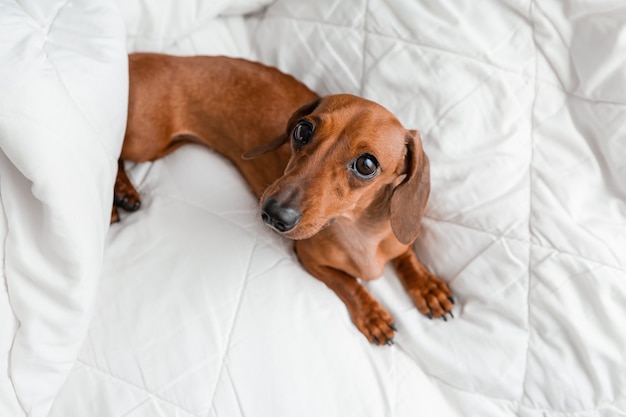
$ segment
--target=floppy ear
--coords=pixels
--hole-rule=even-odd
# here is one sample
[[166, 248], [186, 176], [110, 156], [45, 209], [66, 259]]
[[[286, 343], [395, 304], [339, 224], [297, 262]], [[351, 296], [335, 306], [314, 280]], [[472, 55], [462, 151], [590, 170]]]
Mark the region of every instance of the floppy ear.
[[405, 244], [410, 244], [416, 239], [429, 195], [430, 187], [429, 161], [426, 155], [422, 150], [418, 131], [408, 131], [406, 142], [406, 154], [405, 158], [407, 170], [405, 179], [395, 188], [391, 197], [390, 208], [390, 217], [392, 230], [399, 241]]
[[242, 159], [247, 160], [253, 159], [266, 153], [271, 152], [277, 149], [284, 144], [287, 140], [287, 134], [283, 134], [269, 142], [261, 145], [248, 150], [241, 155]]
[[313, 112], [318, 106], [322, 98], [317, 98], [311, 102], [307, 103], [296, 110], [290, 117], [287, 124], [286, 132], [270, 142], [261, 145], [248, 150], [241, 157], [246, 160], [252, 159], [277, 149], [288, 141], [292, 130], [296, 122], [301, 118]]

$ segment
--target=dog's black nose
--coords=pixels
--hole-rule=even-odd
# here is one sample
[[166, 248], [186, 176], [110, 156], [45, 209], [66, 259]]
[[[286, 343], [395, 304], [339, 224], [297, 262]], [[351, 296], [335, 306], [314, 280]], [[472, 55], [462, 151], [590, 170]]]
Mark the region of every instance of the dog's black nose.
[[261, 215], [263, 220], [266, 224], [280, 232], [286, 232], [292, 229], [297, 225], [301, 218], [301, 216], [299, 212], [291, 207], [279, 204], [275, 199], [269, 198], [263, 205], [261, 209]]

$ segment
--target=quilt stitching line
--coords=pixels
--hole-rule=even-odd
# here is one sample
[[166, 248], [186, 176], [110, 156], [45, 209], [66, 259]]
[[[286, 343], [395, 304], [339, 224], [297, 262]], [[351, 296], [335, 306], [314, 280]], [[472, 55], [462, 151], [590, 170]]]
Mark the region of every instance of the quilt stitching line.
[[[193, 416], [197, 416], [198, 415], [173, 402], [130, 381], [128, 381], [105, 370], [94, 364], [88, 363], [78, 357], [77, 362], [86, 367], [97, 371], [115, 380], [133, 387], [143, 392], [149, 396], [146, 399], [140, 403], [136, 404], [133, 408], [144, 403], [150, 399], [155, 399], [162, 402], [177, 408], [184, 412]], [[210, 404], [213, 405], [216, 391], [219, 384], [220, 378], [224, 369], [227, 365], [226, 363], [229, 343], [232, 337], [232, 333], [242, 304], [243, 296], [248, 280], [248, 276], [250, 272], [251, 261], [256, 248], [256, 244], [251, 251], [248, 264], [246, 270], [245, 279], [242, 285], [240, 294], [235, 314], [232, 321], [231, 330], [228, 335], [221, 366], [220, 373], [216, 381]], [[213, 406], [208, 413], [213, 410]]]
[[495, 72], [488, 72], [487, 74], [476, 82], [469, 91], [463, 92], [462, 96], [453, 96], [449, 102], [434, 115], [435, 119], [431, 120], [429, 126], [425, 126], [423, 129], [425, 137], [430, 137], [432, 130], [440, 126], [442, 119], [446, 118], [449, 114], [459, 106], [466, 102], [467, 99], [476, 93], [482, 88], [491, 80], [494, 78]]
[[[548, 80], [539, 79], [535, 74], [529, 75], [477, 58], [433, 45], [422, 43], [396, 36], [384, 34], [371, 30], [362, 30], [372, 36], [376, 36], [410, 44], [424, 49], [428, 49], [460, 57], [483, 65], [492, 67], [497, 70], [513, 75], [517, 76], [526, 80], [554, 88], [566, 95], [574, 98], [594, 104], [600, 104], [622, 106], [626, 106], [626, 102], [621, 102], [598, 98], [586, 97], [576, 93], [566, 90], [563, 86]], [[291, 21], [296, 20], [313, 24], [317, 24], [358, 31], [361, 29], [346, 25], [292, 16], [276, 15], [267, 15], [263, 18], [271, 18], [287, 20]]]
[[[45, 35], [46, 39], [49, 34], [51, 30], [54, 23], [60, 14], [62, 9], [64, 9], [70, 2], [70, 0], [66, 0], [65, 2], [56, 9], [54, 15], [51, 20], [47, 24]], [[47, 41], [47, 39], [44, 40], [44, 46]], [[47, 53], [46, 56], [47, 58]]]
[[[589, 413], [594, 414], [589, 417], [595, 417], [599, 411], [601, 411], [607, 407], [612, 406], [617, 403], [623, 401], [626, 397], [619, 396], [611, 400], [597, 404], [595, 405], [598, 407], [589, 409], [584, 408], [573, 410], [556, 410], [547, 408], [528, 406], [529, 405], [518, 404], [518, 409], [524, 409], [533, 411], [537, 411], [548, 412], [554, 415], [558, 415], [564, 417], [585, 417], [580, 415], [581, 412], [587, 414]], [[626, 409], [619, 409], [620, 413], [626, 411]]]
[[53, 42], [48, 37], [54, 23], [60, 14], [62, 10], [70, 4], [70, 0], [67, 0], [55, 10], [51, 20], [45, 23], [46, 27], [42, 27], [27, 11], [18, 1], [16, 3], [22, 12], [29, 18], [29, 22], [34, 23], [34, 26], [40, 30], [43, 35], [43, 41], [40, 47], [44, 58], [47, 63], [49, 63], [55, 74], [59, 85], [65, 93], [66, 96], [89, 126], [93, 135], [98, 139], [98, 143], [105, 151], [106, 158], [112, 162], [110, 149], [105, 145], [105, 141], [103, 140], [97, 127], [84, 111], [78, 103], [70, 93], [67, 87], [63, 81], [53, 59], [51, 59], [46, 50], [46, 44]]
[[423, 44], [409, 40], [383, 34], [372, 32], [371, 35], [373, 35], [398, 41], [410, 44], [423, 49], [428, 49], [453, 55], [487, 66], [489, 66], [500, 72], [504, 72], [510, 75], [519, 77], [528, 81], [539, 83], [543, 86], [551, 87], [570, 97], [594, 104], [600, 104], [622, 106], [626, 106], [626, 101], [622, 102], [588, 97], [569, 91], [563, 86], [548, 80], [539, 79], [536, 75], [530, 75], [500, 66], [490, 62], [482, 60], [477, 58], [441, 48], [431, 45]]
[[210, 22], [220, 18], [220, 14], [214, 15], [209, 14], [208, 16], [203, 17], [198, 21], [196, 21], [194, 26], [184, 33], [177, 36], [173, 36], [169, 39], [170, 43], [169, 46], [173, 46], [183, 41], [188, 38], [194, 33], [200, 31], [210, 25]]
[[118, 376], [114, 375], [107, 371], [101, 368], [96, 365], [85, 362], [83, 359], [77, 358], [75, 362], [87, 368], [92, 369], [114, 380], [130, 386], [138, 390], [143, 392], [148, 395], [148, 398], [152, 398], [172, 406], [184, 412], [189, 415], [196, 416], [194, 413], [177, 404], [150, 391], [149, 391], [144, 387], [139, 386], [131, 381], [128, 381]]
[[[102, 137], [99, 130], [90, 117], [85, 113], [83, 109], [76, 100], [70, 93], [70, 92], [62, 78], [58, 69], [53, 59], [49, 57], [48, 53], [45, 49], [46, 44], [54, 43], [52, 40], [47, 38], [48, 33], [47, 34], [46, 32], [43, 44], [41, 47], [45, 60], [49, 63], [55, 74], [59, 85], [65, 93], [66, 96], [87, 123], [91, 130], [91, 133], [98, 139], [97, 142], [104, 151], [104, 153], [107, 159], [112, 162], [117, 160], [117, 157], [112, 157], [111, 149], [105, 144], [106, 142]], [[71, 1], [67, 0], [64, 5], [57, 10], [53, 19], [50, 23], [47, 29], [47, 32], [51, 30], [53, 24], [63, 8], [65, 8]]]
[[[386, 417], [393, 417], [398, 415], [398, 387], [400, 384], [398, 369], [398, 350], [392, 350], [391, 356], [391, 360], [392, 364], [389, 370], [395, 383], [388, 390], [384, 398], [385, 399], [384, 404], [390, 414]], [[399, 352], [402, 354], [402, 351]]]
[[[503, 234], [488, 230], [478, 228], [461, 223], [425, 215], [424, 218], [432, 221], [454, 225], [490, 235], [499, 238], [513, 240], [536, 247], [550, 250], [565, 255], [571, 256], [588, 262], [592, 262], [626, 274], [626, 270], [614, 265], [608, 264], [599, 260], [590, 258], [583, 255], [571, 252], [552, 246], [534, 242], [520, 238]], [[141, 190], [143, 196], [157, 196], [174, 200], [188, 205], [200, 210], [208, 213], [225, 221], [241, 230], [252, 234], [250, 230], [222, 215], [193, 202], [179, 197], [164, 193], [153, 191], [147, 191]], [[255, 234], [256, 238], [275, 249], [280, 250], [284, 250], [283, 246], [278, 246], [274, 241], [259, 234]], [[529, 162], [529, 172], [532, 170]], [[531, 132], [533, 127], [531, 124]]]
[[237, 405], [239, 409], [241, 416], [245, 416], [241, 399], [240, 400], [239, 394], [235, 386], [230, 369], [229, 365], [228, 367], [228, 362], [226, 362], [226, 369], [228, 376], [230, 382], [236, 399]]
[[142, 195], [146, 195], [157, 196], [174, 200], [188, 205], [207, 213], [209, 213], [225, 221], [241, 230], [253, 235], [264, 243], [276, 249], [283, 250], [284, 248], [275, 244], [277, 243], [265, 238], [266, 237], [257, 233], [252, 233], [251, 230], [244, 227], [240, 224], [235, 222], [231, 219], [193, 202], [186, 200], [182, 198], [163, 193], [157, 192], [151, 191], [153, 192], [144, 193], [142, 190]]
[[521, 381], [521, 391], [517, 403], [518, 409], [527, 396], [526, 388], [529, 371], [531, 335], [531, 322], [532, 318], [531, 309], [531, 291], [533, 244], [532, 246], [533, 227], [532, 223], [533, 209], [533, 202], [534, 180], [533, 165], [535, 145], [535, 112], [538, 94], [538, 84], [537, 80], [538, 66], [538, 48], [536, 35], [535, 22], [533, 16], [533, 12], [535, 5], [535, 0], [529, 1], [528, 16], [531, 23], [535, 62], [534, 68], [535, 74], [534, 95], [530, 111], [530, 148], [529, 171], [529, 206], [528, 227], [529, 237], [528, 258], [527, 299], [526, 304], [527, 310], [526, 325], [529, 330], [527, 334], [526, 352], [523, 373]]
[[600, 104], [622, 106], [626, 106], [626, 101], [622, 102], [588, 97], [569, 91], [563, 85], [555, 83], [549, 80], [543, 80], [534, 75], [529, 75], [486, 61], [477, 58], [441, 48], [431, 45], [423, 44], [409, 40], [383, 34], [372, 32], [371, 35], [382, 37], [410, 44], [420, 48], [432, 50], [453, 55], [487, 66], [491, 67], [498, 71], [530, 81], [539, 83], [543, 86], [551, 87], [570, 97], [594, 104]]
[[496, 238], [511, 240], [537, 248], [547, 249], [560, 254], [574, 257], [587, 262], [590, 262], [601, 265], [606, 267], [626, 274], [626, 270], [614, 265], [613, 265], [575, 253], [552, 246], [534, 242], [521, 238], [474, 227], [460, 223], [442, 219], [440, 219], [430, 216], [424, 216], [424, 218], [435, 222], [444, 223], [457, 226], [490, 235]]
[[363, 26], [361, 30], [363, 33], [363, 42], [361, 56], [362, 60], [361, 73], [361, 77], [359, 89], [359, 95], [363, 96], [365, 84], [366, 63], [368, 39], [369, 34], [367, 30], [368, 25], [369, 9], [369, 0], [365, 1], [364, 9]]
[[[507, 239], [502, 236], [496, 238], [485, 246], [480, 248], [476, 253], [471, 256], [460, 268], [457, 272], [450, 276], [450, 280], [454, 281], [472, 265], [476, 260], [480, 258], [492, 248], [498, 244], [503, 244]], [[517, 281], [517, 279], [511, 281], [511, 283]]]
[[[484, 61], [474, 57], [433, 45], [418, 42], [398, 36], [394, 36], [382, 33], [369, 29], [361, 29], [353, 26], [312, 19], [308, 19], [296, 16], [290, 16], [274, 14], [275, 15], [267, 15], [263, 18], [279, 19], [292, 21], [295, 20], [312, 24], [316, 24], [335, 27], [336, 28], [358, 31], [362, 31], [372, 35], [414, 45], [422, 48], [442, 52], [448, 54], [457, 56], [504, 71], [523, 76], [523, 74], [516, 72], [512, 69], [508, 69], [486, 61]], [[525, 76], [529, 79], [533, 78], [529, 76]]]
[[[164, 51], [186, 40], [189, 40], [195, 33], [207, 28], [212, 21], [219, 19], [219, 15], [216, 16], [212, 15], [208, 15], [195, 22], [194, 26], [183, 33], [169, 36], [160, 36], [159, 34], [153, 35], [147, 35], [139, 33], [127, 33], [126, 37], [129, 38], [158, 43], [163, 51]], [[194, 46], [194, 50], [196, 50], [195, 45]]]
[[[492, 401], [504, 405], [509, 405], [517, 411], [521, 409], [536, 411], [548, 412], [552, 415], [556, 415], [564, 417], [584, 417], [579, 414], [581, 413], [597, 413], [598, 409], [563, 410], [557, 410], [548, 408], [536, 407], [521, 404], [518, 400], [512, 400], [491, 396], [481, 392], [475, 391], [469, 391], [453, 385], [437, 376], [427, 373], [428, 377], [433, 380], [438, 384], [451, 390], [465, 393]], [[626, 397], [617, 397], [611, 401], [599, 404], [598, 405], [599, 408], [610, 406], [619, 402], [623, 401]], [[397, 348], [410, 359], [412, 360], [410, 354], [397, 344], [396, 343]]]
[[66, 0], [63, 4], [58, 6], [54, 12], [54, 14], [49, 22], [44, 22], [47, 27], [43, 27], [24, 7], [19, 1], [14, 1], [14, 4], [17, 5], [24, 14], [29, 17], [29, 21], [35, 24], [34, 26], [39, 29], [46, 29], [45, 34], [47, 36], [54, 22], [58, 16], [60, 12], [60, 10], [67, 6], [70, 0]]
[[119, 416], [120, 417], [125, 417], [129, 415], [144, 405], [152, 400], [152, 396], [146, 396], [143, 400], [136, 404], [132, 407]]
[[[237, 406], [239, 410], [240, 416], [245, 417], [245, 413], [243, 411], [243, 407], [234, 383], [227, 361], [224, 361], [225, 371], [229, 381], [235, 397]], [[212, 412], [216, 417], [215, 406], [213, 403], [206, 417], [210, 417]], [[232, 417], [234, 416], [229, 416]]]
[[[544, 84], [554, 87], [563, 92], [567, 95], [590, 102], [593, 104], [626, 105], [626, 102], [618, 102], [610, 100], [600, 99], [601, 100], [583, 97], [566, 89], [565, 84], [560, 76], [559, 72], [554, 67], [541, 45], [536, 38], [536, 33], [533, 26], [533, 39], [535, 46], [536, 58], [538, 52], [541, 52], [550, 68], [558, 81], [558, 83], [546, 82]], [[541, 7], [539, 3], [531, 0], [531, 2], [536, 10], [554, 27], [554, 23], [549, 19], [547, 14]], [[555, 30], [557, 33], [560, 41], [567, 46], [567, 42], [559, 31]], [[537, 67], [535, 71], [537, 72]]]
[[[552, 246], [534, 242], [521, 238], [474, 227], [461, 223], [426, 215], [424, 218], [432, 221], [454, 225], [494, 236], [495, 238], [512, 240], [535, 247], [541, 248], [553, 251], [561, 254], [578, 258], [587, 262], [592, 262], [626, 274], [626, 270], [614, 265], [608, 264], [599, 260], [587, 257], [583, 255], [575, 253]], [[208, 213], [225, 221], [241, 230], [252, 234], [250, 230], [222, 215], [197, 204], [181, 198], [167, 194], [156, 192], [142, 192], [143, 195], [147, 195], [158, 196], [170, 199], [187, 204], [195, 208]], [[255, 233], [255, 237], [275, 249], [283, 251], [285, 249], [281, 246], [277, 246], [275, 242]]]
[[[424, 374], [428, 376], [429, 379], [436, 382], [437, 384], [447, 388], [448, 389], [473, 395], [493, 401], [498, 402], [510, 404], [514, 404], [514, 400], [505, 399], [486, 394], [484, 392], [474, 391], [467, 390], [457, 386], [435, 374], [432, 374], [423, 369]], [[418, 363], [417, 362], [414, 357], [409, 350], [405, 349], [400, 343], [397, 343], [393, 346], [410, 361], [414, 363]]]
[[246, 287], [248, 283], [250, 272], [250, 268], [253, 256], [256, 250], [257, 244], [256, 246], [257, 240], [255, 236], [255, 243], [250, 252], [247, 266], [243, 275], [244, 278], [239, 295], [237, 304], [230, 327], [230, 330], [226, 339], [224, 351], [222, 358], [218, 375], [217, 381], [210, 396], [210, 403], [213, 404], [219, 383], [227, 365], [226, 362], [229, 348], [236, 323], [239, 316]]
[[[541, 248], [555, 252], [564, 255], [574, 257], [586, 262], [591, 262], [626, 274], [626, 271], [614, 265], [608, 264], [599, 260], [589, 258], [579, 254], [574, 253], [551, 246], [533, 242], [521, 238], [474, 227], [460, 223], [448, 220], [440, 219], [430, 216], [425, 216], [425, 218], [434, 221], [454, 225], [492, 236], [498, 241], [503, 240], [508, 240], [515, 241], [522, 244], [529, 245], [529, 247]], [[241, 230], [249, 233], [251, 231], [243, 227], [239, 224], [234, 222], [230, 219], [196, 204], [174, 196], [158, 193], [150, 193], [150, 194], [172, 199], [187, 204], [221, 219], [236, 227]], [[255, 237], [276, 250], [282, 251], [285, 249], [281, 246], [277, 246], [271, 239], [267, 239], [263, 236], [257, 234]]]

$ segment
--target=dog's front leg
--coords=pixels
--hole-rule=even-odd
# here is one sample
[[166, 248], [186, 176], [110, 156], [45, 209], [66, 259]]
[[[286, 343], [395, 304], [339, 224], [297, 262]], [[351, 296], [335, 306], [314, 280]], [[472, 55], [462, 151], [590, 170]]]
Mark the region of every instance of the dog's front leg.
[[450, 313], [450, 317], [453, 317], [451, 312], [454, 301], [451, 295], [451, 291], [446, 283], [428, 271], [424, 265], [422, 265], [411, 248], [403, 254], [393, 260], [394, 266], [403, 285], [412, 298], [419, 311], [429, 317], [442, 318], [447, 321], [446, 314]]
[[312, 255], [305, 251], [298, 251], [299, 259], [307, 271], [324, 283], [337, 294], [347, 307], [353, 322], [369, 341], [376, 344], [392, 345], [395, 328], [393, 318], [366, 290], [354, 277], [344, 272], [331, 267], [319, 264]]

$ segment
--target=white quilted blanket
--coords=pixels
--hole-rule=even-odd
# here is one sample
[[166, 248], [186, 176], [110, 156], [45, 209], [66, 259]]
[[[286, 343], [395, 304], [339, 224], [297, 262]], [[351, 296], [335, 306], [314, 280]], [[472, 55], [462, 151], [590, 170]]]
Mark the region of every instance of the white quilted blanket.
[[[322, 416], [626, 417], [626, 4], [623, 0], [319, 0], [151, 1], [63, 0], [0, 0], [0, 278], [0, 417], [127, 416], [267, 417]], [[232, 166], [212, 152], [191, 144], [156, 162], [131, 166], [130, 175], [144, 197], [142, 209], [108, 229], [113, 179], [125, 124], [127, 84], [127, 52], [142, 50], [184, 54], [223, 54], [259, 60], [295, 75], [320, 94], [348, 92], [376, 100], [394, 112], [408, 128], [420, 129], [431, 161], [432, 193], [416, 250], [423, 262], [450, 284], [456, 298], [453, 321], [428, 320], [418, 313], [391, 270], [367, 287], [394, 316], [399, 330], [394, 347], [374, 347], [354, 328], [340, 299], [301, 269], [288, 243], [259, 222], [255, 201]]]

